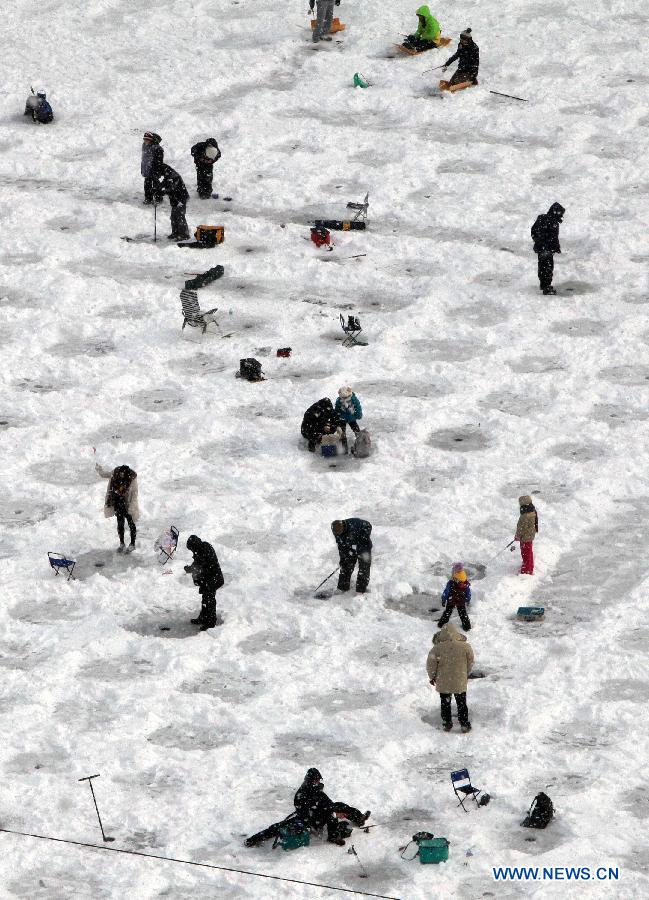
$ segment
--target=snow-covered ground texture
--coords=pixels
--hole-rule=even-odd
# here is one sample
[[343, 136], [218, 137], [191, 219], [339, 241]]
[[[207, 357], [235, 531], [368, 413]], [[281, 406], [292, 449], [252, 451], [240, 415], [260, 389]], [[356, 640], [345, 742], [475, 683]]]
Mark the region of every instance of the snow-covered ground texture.
[[[479, 88], [441, 97], [432, 72], [446, 53], [386, 59], [399, 33], [414, 30], [416, 2], [343, 3], [336, 12], [348, 25], [341, 42], [312, 49], [305, 3], [113, 0], [13, 2], [3, 10], [3, 90], [0, 102], [2, 441], [1, 827], [88, 841], [101, 837], [84, 775], [102, 773], [95, 790], [113, 845], [405, 898], [555, 896], [646, 897], [648, 794], [646, 564], [649, 552], [647, 450], [649, 388], [647, 250], [647, 88], [642, 39], [648, 20], [643, 2], [471, 0], [432, 8], [449, 37], [470, 25], [483, 55]], [[329, 896], [317, 889], [54, 844], [1, 834], [0, 895], [10, 898], [268, 898]], [[440, 731], [438, 698], [424, 672], [436, 617], [428, 614], [456, 558], [475, 572], [471, 641], [483, 679], [469, 683], [472, 734]], [[294, 853], [242, 847], [244, 836], [286, 815], [307, 766], [320, 767], [330, 796], [373, 811], [373, 821], [402, 820], [351, 839], [370, 877], [345, 850], [320, 842]], [[152, 210], [141, 205], [140, 137], [147, 128], [162, 134], [166, 157], [191, 188], [188, 222], [226, 225], [225, 244], [199, 253], [167, 244], [168, 205], [159, 212], [160, 243], [125, 243], [119, 237], [151, 234]], [[354, 385], [376, 448], [371, 459], [330, 465], [300, 445], [302, 411], [343, 384]], [[371, 519], [375, 549], [370, 593], [314, 601], [311, 591], [337, 562], [329, 521], [354, 514]], [[117, 558], [114, 521], [102, 517], [105, 483], [94, 472], [95, 461], [137, 469], [142, 512], [137, 553]], [[201, 635], [187, 622], [199, 609], [183, 543], [192, 532], [214, 543], [227, 581], [218, 598], [225, 625]], [[529, 225], [556, 199], [566, 207], [554, 298], [539, 295]], [[495, 884], [492, 865], [619, 866], [617, 884]], [[182, 331], [178, 291], [186, 275], [221, 262], [226, 276], [199, 293], [203, 308], [220, 307], [220, 335]], [[518, 553], [489, 561], [513, 536], [519, 493], [533, 494], [540, 516], [536, 576], [517, 578]], [[315, 216], [339, 217], [368, 191], [371, 206], [367, 233], [339, 234], [330, 256], [304, 241]], [[233, 201], [196, 199], [190, 145], [212, 134], [222, 146], [213, 189]], [[399, 860], [398, 847], [420, 828], [451, 840], [450, 861], [437, 867]], [[448, 773], [463, 766], [494, 799], [468, 815], [457, 809]], [[558, 815], [546, 832], [529, 833], [518, 824], [539, 789], [552, 796]], [[30, 83], [48, 90], [57, 121], [35, 127], [21, 115]], [[169, 568], [156, 563], [152, 541], [171, 522], [181, 530], [182, 550]], [[358, 314], [369, 346], [344, 349], [337, 317]], [[53, 577], [47, 550], [61, 550], [79, 560], [74, 581]], [[234, 378], [241, 356], [261, 358], [268, 380], [253, 385]], [[547, 608], [543, 624], [518, 624], [514, 611], [527, 602]], [[355, 70], [373, 83], [367, 91], [351, 88]], [[489, 88], [526, 97], [527, 103], [497, 98]], [[274, 356], [282, 345], [294, 348], [290, 360]]]

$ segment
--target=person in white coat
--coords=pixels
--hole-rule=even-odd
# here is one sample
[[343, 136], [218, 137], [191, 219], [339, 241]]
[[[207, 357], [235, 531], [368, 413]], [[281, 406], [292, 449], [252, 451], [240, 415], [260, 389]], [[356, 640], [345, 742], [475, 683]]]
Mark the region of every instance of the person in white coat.
[[[135, 549], [136, 535], [136, 527], [135, 523], [139, 517], [137, 474], [128, 465], [121, 465], [112, 470], [97, 464], [95, 468], [101, 477], [109, 479], [104, 506], [104, 514], [106, 518], [116, 516], [119, 541], [118, 552], [130, 553]], [[127, 548], [124, 543], [125, 529], [125, 523], [128, 523], [130, 535], [130, 544]]]

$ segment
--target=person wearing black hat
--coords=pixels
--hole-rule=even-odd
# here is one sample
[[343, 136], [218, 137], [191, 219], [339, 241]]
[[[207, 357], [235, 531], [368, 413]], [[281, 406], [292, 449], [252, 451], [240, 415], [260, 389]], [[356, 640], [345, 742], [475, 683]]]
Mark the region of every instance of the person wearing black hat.
[[340, 566], [338, 585], [338, 590], [347, 592], [350, 588], [351, 576], [358, 561], [358, 569], [356, 583], [356, 592], [361, 593], [366, 593], [370, 577], [372, 543], [371, 538], [372, 526], [369, 521], [358, 518], [352, 518], [344, 520], [336, 520], [330, 524], [338, 547]]
[[445, 70], [450, 64], [456, 60], [458, 61], [458, 68], [448, 82], [450, 86], [467, 82], [474, 84], [478, 84], [477, 78], [479, 67], [479, 48], [472, 38], [472, 28], [468, 28], [460, 34], [460, 39], [456, 52], [442, 65]]
[[198, 196], [202, 199], [207, 199], [211, 197], [212, 192], [213, 166], [221, 156], [217, 141], [213, 138], [208, 138], [195, 144], [191, 149], [191, 153], [196, 167], [197, 179], [197, 190]]
[[162, 191], [158, 182], [162, 174], [162, 169], [164, 158], [164, 151], [161, 145], [161, 136], [148, 130], [143, 137], [141, 164], [141, 173], [144, 179], [144, 204], [158, 203], [162, 202]]
[[216, 592], [224, 583], [224, 579], [216, 553], [212, 545], [192, 534], [187, 541], [187, 547], [193, 554], [193, 564], [184, 567], [186, 572], [191, 574], [194, 584], [198, 587], [202, 602], [201, 611], [198, 617], [191, 620], [191, 624], [199, 624], [201, 632], [216, 626], [216, 605], [215, 596]]
[[363, 813], [359, 810], [341, 802], [334, 802], [324, 793], [321, 773], [315, 768], [309, 768], [294, 797], [295, 812], [281, 822], [274, 824], [245, 840], [245, 846], [254, 847], [271, 838], [279, 837], [281, 826], [290, 821], [299, 822], [306, 828], [319, 832], [326, 826], [327, 830], [327, 841], [344, 847], [346, 837], [352, 833], [346, 822], [362, 828], [371, 815], [370, 811]]
[[541, 289], [544, 295], [552, 295], [557, 293], [552, 284], [554, 266], [553, 253], [561, 253], [559, 238], [559, 226], [562, 221], [565, 210], [559, 203], [554, 202], [546, 214], [540, 214], [531, 228], [531, 235], [534, 242], [533, 249], [538, 259], [538, 277]]
[[189, 230], [185, 216], [186, 206], [189, 196], [183, 180], [179, 173], [164, 163], [161, 168], [161, 191], [169, 197], [171, 209], [171, 233], [167, 238], [171, 240], [188, 240], [190, 236]]

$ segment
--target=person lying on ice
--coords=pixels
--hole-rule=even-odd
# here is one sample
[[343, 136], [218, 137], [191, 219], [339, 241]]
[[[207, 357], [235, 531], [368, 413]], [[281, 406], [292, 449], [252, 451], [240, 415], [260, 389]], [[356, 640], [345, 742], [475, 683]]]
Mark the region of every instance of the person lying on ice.
[[405, 48], [421, 52], [439, 47], [441, 33], [441, 29], [438, 21], [431, 13], [428, 6], [423, 5], [418, 8], [416, 12], [419, 22], [416, 32], [405, 39], [403, 45]]
[[458, 68], [449, 81], [450, 86], [467, 82], [474, 84], [478, 84], [479, 57], [479, 48], [472, 39], [470, 27], [461, 33], [458, 47], [455, 53], [444, 63], [443, 68], [445, 69], [454, 61], [458, 60]]
[[464, 631], [470, 631], [471, 623], [465, 606], [471, 601], [471, 588], [462, 562], [453, 564], [451, 578], [448, 582], [442, 594], [442, 604], [445, 605], [445, 610], [438, 622], [438, 627], [443, 627], [449, 620], [454, 609], [457, 609]]
[[352, 832], [346, 823], [349, 822], [358, 827], [362, 827], [370, 816], [370, 810], [364, 813], [341, 802], [333, 802], [324, 792], [321, 772], [311, 767], [307, 772], [302, 784], [294, 796], [295, 812], [281, 822], [276, 823], [246, 839], [245, 847], [256, 847], [268, 839], [279, 837], [280, 827], [290, 821], [298, 821], [313, 831], [319, 832], [327, 826], [327, 841], [344, 847], [345, 839]]

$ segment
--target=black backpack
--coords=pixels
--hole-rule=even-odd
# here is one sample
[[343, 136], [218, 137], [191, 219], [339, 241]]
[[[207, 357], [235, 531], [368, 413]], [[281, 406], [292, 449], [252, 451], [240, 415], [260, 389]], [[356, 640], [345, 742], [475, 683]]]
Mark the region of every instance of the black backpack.
[[540, 829], [545, 829], [554, 816], [554, 808], [551, 799], [545, 793], [541, 792], [536, 795], [525, 819], [522, 824], [524, 827], [528, 827]]
[[251, 382], [263, 380], [263, 376], [261, 363], [254, 358], [246, 358], [240, 360], [240, 367], [238, 375], [239, 377]]

